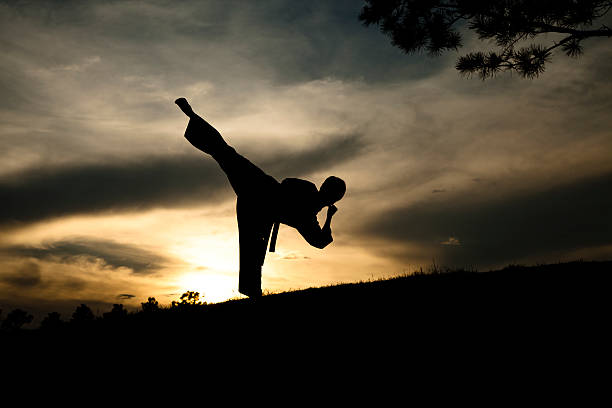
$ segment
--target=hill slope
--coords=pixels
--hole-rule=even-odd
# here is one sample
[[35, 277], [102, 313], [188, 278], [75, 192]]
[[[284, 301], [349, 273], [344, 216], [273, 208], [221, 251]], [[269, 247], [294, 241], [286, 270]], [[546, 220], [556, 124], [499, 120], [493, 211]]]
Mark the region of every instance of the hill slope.
[[164, 309], [151, 313], [135, 313], [118, 320], [98, 320], [86, 326], [68, 327], [53, 332], [33, 331], [29, 337], [61, 338], [65, 339], [85, 337], [89, 340], [104, 341], [120, 338], [126, 341], [141, 341], [149, 337], [172, 342], [178, 340], [218, 345], [240, 344], [257, 347], [273, 344], [321, 344], [322, 338], [328, 343], [379, 346], [396, 342], [437, 343], [441, 341], [466, 342], [532, 337], [566, 337], [579, 331], [586, 336], [597, 335], [609, 319], [612, 262], [573, 262], [569, 263], [527, 267], [511, 266], [501, 270], [482, 273], [460, 271], [447, 273], [416, 275], [371, 282], [348, 284], [269, 295], [255, 301], [249, 299], [237, 300], [203, 306]]
[[515, 266], [492, 272], [457, 272], [409, 276], [379, 281], [340, 285], [265, 296], [256, 301], [244, 299], [203, 306], [169, 308], [150, 313], [132, 313], [120, 319], [100, 319], [81, 326], [70, 324], [58, 330], [34, 330], [7, 337], [18, 340], [18, 344], [47, 354], [81, 356], [78, 350], [87, 349], [87, 355], [92, 358], [91, 349], [113, 354], [114, 361], [138, 354], [144, 359], [190, 359], [199, 356], [205, 360], [230, 358], [245, 364], [258, 364], [264, 359], [298, 359], [302, 365], [314, 361], [329, 363], [341, 361], [345, 364], [415, 364], [428, 365], [462, 359], [462, 364], [499, 364], [520, 361], [548, 361], [547, 367], [574, 356], [598, 358], [611, 339], [607, 332], [610, 319], [610, 289], [612, 262], [573, 262], [571, 263], [525, 267]]

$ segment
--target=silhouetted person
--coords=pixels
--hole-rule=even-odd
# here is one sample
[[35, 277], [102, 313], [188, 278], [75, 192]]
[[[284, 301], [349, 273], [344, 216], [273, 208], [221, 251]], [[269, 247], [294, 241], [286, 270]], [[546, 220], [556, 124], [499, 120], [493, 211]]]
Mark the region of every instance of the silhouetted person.
[[[310, 245], [322, 249], [333, 241], [330, 224], [332, 217], [337, 211], [334, 203], [342, 198], [346, 189], [344, 181], [337, 177], [331, 176], [326, 179], [319, 189], [309, 181], [293, 178], [288, 178], [279, 183], [229, 146], [216, 129], [199, 116], [193, 112], [185, 98], [179, 98], [175, 102], [190, 119], [184, 137], [196, 148], [211, 155], [218, 163], [227, 176], [237, 196], [237, 216], [239, 231], [240, 259], [239, 292], [251, 297], [261, 296], [261, 270], [265, 257], [271, 230], [270, 251], [274, 252], [279, 222], [296, 228]], [[317, 220], [317, 213], [328, 206], [327, 218], [322, 229]]]

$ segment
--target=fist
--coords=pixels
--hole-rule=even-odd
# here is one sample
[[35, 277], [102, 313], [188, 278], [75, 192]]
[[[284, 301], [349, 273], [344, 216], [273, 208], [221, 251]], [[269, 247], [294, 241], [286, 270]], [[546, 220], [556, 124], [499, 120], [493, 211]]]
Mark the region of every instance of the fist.
[[328, 208], [328, 216], [331, 216], [335, 214], [338, 210], [336, 206], [334, 205], [330, 205]]

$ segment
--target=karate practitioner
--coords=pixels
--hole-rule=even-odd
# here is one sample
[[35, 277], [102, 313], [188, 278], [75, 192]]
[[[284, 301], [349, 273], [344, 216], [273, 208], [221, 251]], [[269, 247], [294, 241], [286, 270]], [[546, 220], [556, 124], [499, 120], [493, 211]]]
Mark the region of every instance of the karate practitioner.
[[[227, 176], [231, 185], [237, 196], [237, 216], [239, 231], [240, 259], [239, 292], [250, 297], [261, 297], [261, 270], [265, 257], [271, 230], [270, 251], [274, 252], [279, 222], [296, 228], [310, 245], [322, 249], [332, 242], [331, 220], [337, 209], [334, 204], [343, 197], [346, 190], [345, 182], [338, 177], [330, 176], [324, 181], [319, 189], [311, 182], [295, 178], [288, 178], [279, 183], [228, 145], [217, 130], [194, 112], [185, 98], [179, 98], [175, 102], [190, 119], [185, 132], [185, 138], [195, 147], [213, 157]], [[327, 206], [327, 217], [322, 229], [317, 220], [317, 213]]]

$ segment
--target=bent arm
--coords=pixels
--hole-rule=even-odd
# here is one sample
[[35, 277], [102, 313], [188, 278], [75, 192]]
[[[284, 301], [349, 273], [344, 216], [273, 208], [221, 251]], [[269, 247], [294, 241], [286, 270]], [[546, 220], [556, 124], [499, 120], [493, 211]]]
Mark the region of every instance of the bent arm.
[[321, 229], [315, 219], [309, 224], [297, 229], [300, 233], [305, 239], [309, 244], [317, 248], [322, 249], [329, 245], [333, 240], [331, 228], [331, 221], [333, 214], [333, 212], [328, 211], [326, 220], [323, 227]]
[[310, 245], [319, 249], [323, 249], [333, 241], [330, 229], [323, 229], [317, 228], [317, 230], [311, 229], [300, 229], [298, 230], [300, 233]]

